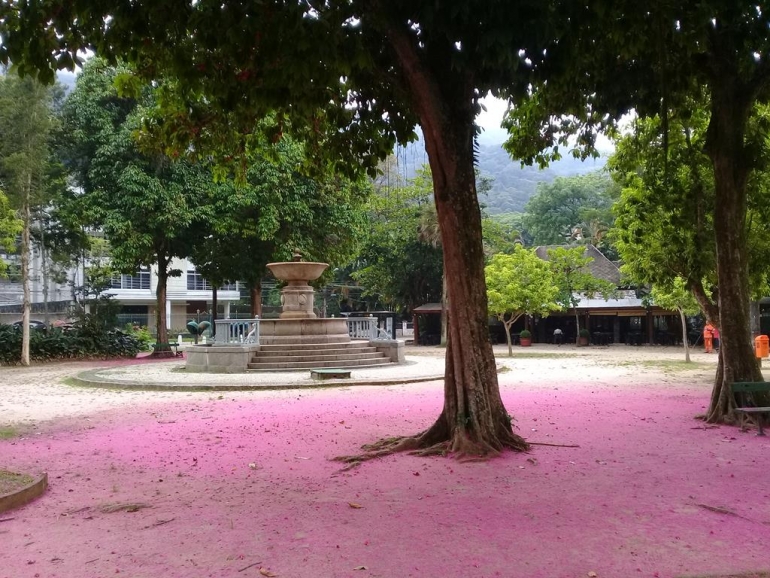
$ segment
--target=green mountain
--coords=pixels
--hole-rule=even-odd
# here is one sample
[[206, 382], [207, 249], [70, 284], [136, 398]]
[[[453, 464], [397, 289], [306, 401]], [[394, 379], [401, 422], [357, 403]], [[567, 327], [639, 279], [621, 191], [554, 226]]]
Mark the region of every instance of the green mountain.
[[488, 214], [496, 214], [514, 212], [522, 212], [529, 198], [535, 193], [538, 183], [553, 181], [556, 177], [571, 176], [600, 170], [605, 166], [606, 159], [602, 158], [583, 161], [571, 157], [566, 157], [553, 163], [547, 168], [542, 170], [534, 166], [522, 167], [520, 162], [512, 160], [506, 151], [499, 146], [479, 145], [478, 160], [480, 174], [494, 179], [489, 194], [480, 196], [479, 200], [486, 207]]
[[[582, 161], [569, 156], [551, 164], [548, 168], [541, 170], [534, 166], [522, 167], [520, 162], [512, 160], [506, 151], [500, 145], [478, 144], [478, 164], [481, 175], [493, 178], [492, 187], [488, 195], [480, 195], [479, 200], [489, 214], [497, 214], [515, 212], [522, 212], [529, 198], [535, 193], [538, 183], [553, 181], [556, 177], [572, 176], [600, 170], [604, 167], [606, 161], [604, 157]], [[396, 169], [404, 180], [413, 177], [417, 169], [428, 162], [423, 143], [418, 141], [405, 147], [398, 147], [394, 154], [396, 161]]]

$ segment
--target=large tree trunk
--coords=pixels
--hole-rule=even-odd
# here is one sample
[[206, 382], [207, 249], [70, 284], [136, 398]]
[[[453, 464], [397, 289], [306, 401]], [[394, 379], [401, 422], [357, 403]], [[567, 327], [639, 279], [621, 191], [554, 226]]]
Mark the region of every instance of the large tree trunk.
[[30, 285], [30, 253], [31, 247], [30, 238], [31, 216], [30, 207], [31, 177], [28, 181], [28, 188], [23, 199], [22, 212], [22, 219], [23, 223], [21, 249], [21, 272], [23, 293], [22, 314], [22, 343], [20, 360], [21, 364], [26, 366], [30, 365], [30, 318], [31, 308]]
[[747, 181], [750, 168], [747, 164], [744, 137], [750, 106], [739, 82], [734, 78], [722, 78], [712, 86], [712, 107], [706, 147], [714, 168], [716, 200], [714, 219], [719, 295], [718, 299], [721, 339], [720, 358], [723, 363], [723, 373], [715, 383], [707, 418], [710, 423], [733, 422], [735, 403], [729, 385], [735, 381], [762, 381], [762, 375], [753, 352], [750, 331], [750, 309], [746, 220], [747, 202]]
[[250, 285], [251, 315], [252, 318], [261, 318], [262, 314], [262, 292], [261, 281], [257, 281], [256, 283]]
[[441, 308], [441, 330], [440, 345], [445, 346], [447, 342], [448, 315], [447, 300], [447, 283], [445, 271], [442, 275], [442, 285]]
[[49, 303], [47, 253], [45, 242], [45, 228], [42, 219], [40, 221], [40, 243], [41, 265], [42, 287], [44, 314], [44, 322], [47, 328], [50, 322], [49, 315]]
[[[169, 260], [163, 255], [159, 255], [157, 264], [158, 268], [158, 284], [156, 290], [156, 327], [157, 343], [162, 344], [168, 344], [168, 335], [166, 311], [168, 272]], [[155, 353], [168, 351], [170, 354], [170, 347], [166, 345], [158, 348]]]
[[[495, 455], [505, 449], [526, 450], [529, 445], [512, 430], [512, 420], [501, 400], [493, 352], [488, 333], [488, 317], [480, 211], [476, 191], [473, 146], [474, 132], [473, 83], [471, 79], [454, 75], [448, 61], [444, 76], [440, 78], [424, 65], [415, 37], [405, 22], [387, 19], [388, 3], [373, 2], [372, 6], [379, 13], [385, 34], [395, 54], [405, 92], [413, 96], [412, 107], [420, 122], [433, 179], [434, 195], [442, 242], [449, 312], [443, 409], [437, 421], [427, 430], [417, 436], [384, 441], [364, 448], [370, 453], [340, 459], [351, 462], [401, 450], [413, 450], [419, 453], [453, 453], [459, 457], [486, 457]], [[449, 54], [454, 49], [450, 42]]]
[[211, 335], [216, 338], [216, 326], [218, 303], [218, 289], [215, 285], [212, 289], [212, 302], [211, 325]]
[[681, 324], [682, 326], [683, 344], [685, 355], [685, 362], [690, 363], [691, 361], [688, 340], [686, 318], [683, 310], [679, 310]]

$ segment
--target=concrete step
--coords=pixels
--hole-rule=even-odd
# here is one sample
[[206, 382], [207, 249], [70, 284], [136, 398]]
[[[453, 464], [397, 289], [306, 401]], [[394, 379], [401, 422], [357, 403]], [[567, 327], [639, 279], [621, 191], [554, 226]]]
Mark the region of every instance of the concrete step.
[[268, 363], [318, 361], [333, 361], [338, 360], [342, 361], [364, 359], [371, 359], [382, 358], [383, 354], [374, 350], [360, 353], [350, 353], [346, 352], [334, 354], [326, 354], [326, 352], [315, 354], [307, 354], [300, 356], [289, 356], [272, 354], [267, 356], [259, 354], [252, 357], [252, 363], [259, 363], [263, 362]]
[[270, 362], [253, 362], [248, 364], [249, 370], [275, 371], [279, 371], [321, 368], [355, 368], [387, 365], [391, 364], [390, 359], [384, 356], [379, 358], [348, 360], [310, 361]]
[[366, 353], [377, 352], [376, 348], [367, 346], [352, 346], [348, 348], [322, 349], [314, 350], [277, 350], [261, 348], [257, 355], [259, 358], [285, 357], [301, 357], [311, 355], [328, 355], [332, 356], [347, 355], [352, 355]]
[[322, 349], [338, 349], [352, 347], [359, 347], [368, 346], [368, 341], [356, 340], [358, 341], [324, 343], [286, 344], [269, 344], [261, 345], [260, 351], [316, 351]]

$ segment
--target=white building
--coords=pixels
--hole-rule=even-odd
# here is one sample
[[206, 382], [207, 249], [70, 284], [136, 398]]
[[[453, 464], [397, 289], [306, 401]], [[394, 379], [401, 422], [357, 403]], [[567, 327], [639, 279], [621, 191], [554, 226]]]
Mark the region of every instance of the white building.
[[[187, 259], [174, 259], [170, 265], [170, 269], [182, 270], [181, 276], [168, 278], [166, 305], [167, 329], [182, 331], [189, 319], [208, 319], [212, 306], [212, 287], [195, 269]], [[104, 292], [113, 295], [121, 304], [120, 323], [134, 322], [153, 329], [155, 324], [157, 278], [157, 268], [139, 270], [135, 275], [114, 275], [111, 288]], [[30, 261], [30, 286], [33, 319], [44, 320], [43, 304], [46, 300], [44, 287], [47, 283], [47, 300], [49, 304], [49, 321], [66, 318], [67, 307], [74, 301], [72, 286], [82, 286], [82, 270], [72, 270], [67, 272], [68, 283], [59, 283], [50, 275], [43, 276], [43, 260], [39, 250], [33, 248]], [[0, 278], [0, 323], [10, 323], [21, 318], [21, 309], [23, 301], [23, 289], [19, 275], [13, 275], [9, 278]], [[231, 304], [240, 300], [239, 284], [234, 283], [221, 288], [218, 292], [218, 304], [224, 308], [224, 317], [229, 317]], [[18, 255], [0, 254], [0, 258], [13, 266], [21, 263]]]
[[[168, 277], [166, 303], [166, 324], [168, 329], [182, 330], [189, 319], [196, 319], [197, 314], [207, 319], [213, 305], [212, 287], [195, 269], [191, 263], [184, 259], [174, 259], [169, 268], [182, 270], [181, 277]], [[114, 296], [122, 305], [123, 320], [131, 315], [131, 321], [153, 328], [156, 311], [157, 268], [139, 270], [135, 275], [115, 275], [112, 280], [112, 287], [105, 292]], [[224, 318], [230, 317], [230, 305], [240, 300], [239, 283], [233, 283], [219, 288], [217, 297], [218, 304], [224, 306]]]

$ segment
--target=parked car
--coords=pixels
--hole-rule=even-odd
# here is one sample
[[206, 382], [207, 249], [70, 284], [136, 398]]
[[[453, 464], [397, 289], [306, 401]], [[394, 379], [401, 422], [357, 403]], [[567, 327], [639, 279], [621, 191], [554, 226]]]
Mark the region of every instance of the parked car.
[[[36, 330], [40, 330], [44, 331], [48, 328], [45, 323], [37, 320], [30, 320], [30, 329]], [[20, 320], [10, 324], [16, 329], [22, 329], [22, 321]]]

